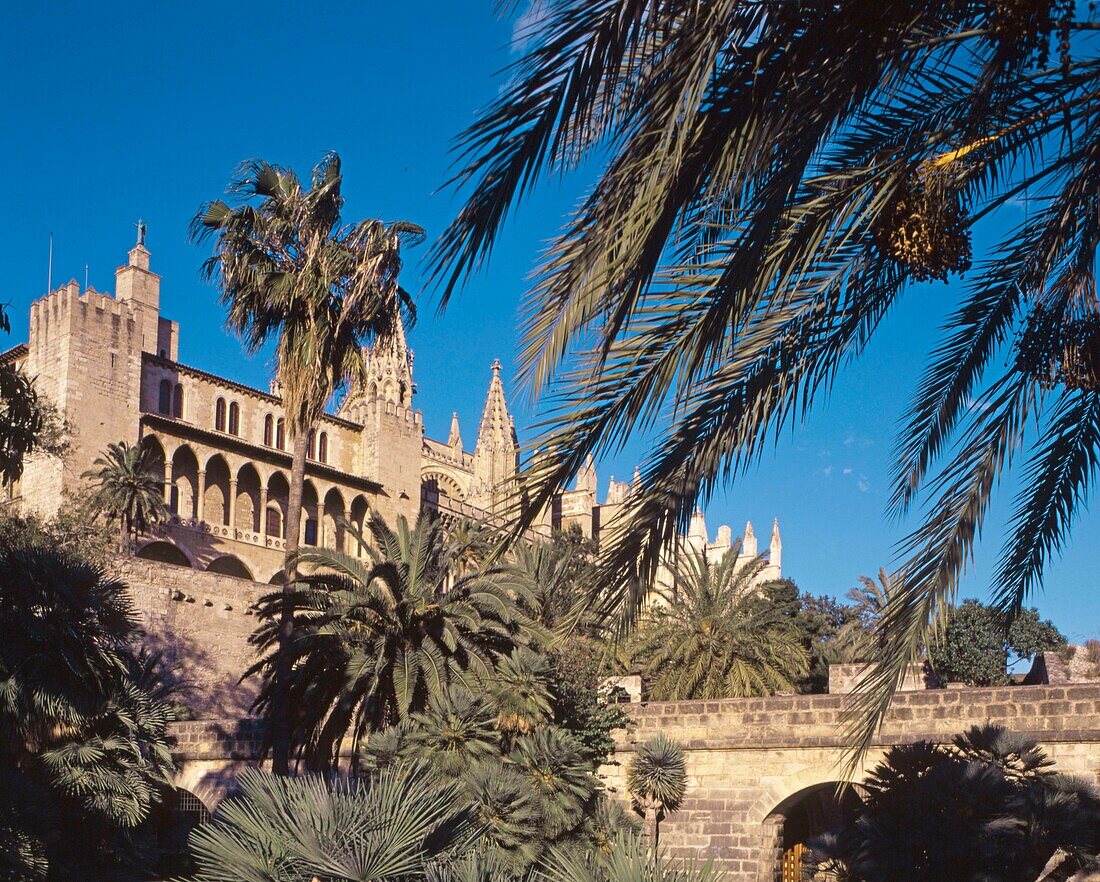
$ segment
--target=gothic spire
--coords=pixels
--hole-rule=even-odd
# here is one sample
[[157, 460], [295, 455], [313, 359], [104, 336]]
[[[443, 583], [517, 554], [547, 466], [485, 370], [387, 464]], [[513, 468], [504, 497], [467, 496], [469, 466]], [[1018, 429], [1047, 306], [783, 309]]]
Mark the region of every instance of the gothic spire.
[[747, 521], [742, 542], [742, 554], [747, 556], [756, 557], [758, 553], [758, 543], [751, 521]]
[[462, 442], [457, 412], [453, 412], [452, 416], [448, 444], [452, 448], [456, 448], [461, 452], [462, 446]]
[[492, 375], [478, 432], [473, 461], [474, 483], [471, 492], [471, 500], [474, 504], [491, 511], [496, 511], [503, 505], [509, 491], [510, 483], [514, 481], [518, 466], [519, 448], [512, 417], [508, 411], [501, 374], [502, 367], [499, 360], [495, 359], [491, 367]]
[[498, 358], [494, 360], [491, 366], [492, 375], [479, 428], [476, 450], [489, 449], [506, 449], [519, 451], [512, 418], [508, 410], [501, 375], [502, 366]]
[[770, 542], [769, 555], [769, 560], [772, 565], [777, 567], [781, 566], [782, 548], [782, 543], [779, 530], [778, 519], [776, 518], [773, 523], [773, 529]]

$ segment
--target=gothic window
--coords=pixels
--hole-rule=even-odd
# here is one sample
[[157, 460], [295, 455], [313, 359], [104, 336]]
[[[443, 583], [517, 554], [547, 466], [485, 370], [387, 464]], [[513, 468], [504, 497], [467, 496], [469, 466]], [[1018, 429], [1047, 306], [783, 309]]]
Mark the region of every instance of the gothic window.
[[281, 450], [285, 450], [285, 423], [283, 418], [279, 418], [277, 421], [276, 430], [276, 447]]
[[308, 518], [305, 523], [304, 534], [304, 544], [313, 546], [317, 546], [318, 528], [318, 524], [317, 520], [313, 518]]
[[318, 461], [322, 463], [327, 463], [328, 455], [328, 437], [327, 432], [321, 432], [319, 436], [318, 445]]
[[226, 427], [226, 404], [224, 399], [218, 398], [216, 402], [215, 411], [215, 430], [224, 432]]
[[171, 411], [171, 404], [172, 384], [168, 379], [164, 379], [160, 382], [159, 391], [158, 410], [160, 414], [170, 415]]
[[272, 415], [268, 414], [265, 418], [264, 425], [264, 434], [263, 441], [264, 445], [270, 447], [273, 445], [274, 428], [274, 419]]
[[239, 423], [240, 419], [239, 406], [237, 402], [232, 402], [229, 406], [228, 433], [234, 435], [239, 435]]
[[266, 526], [266, 535], [270, 537], [281, 538], [282, 534], [281, 513], [279, 509], [275, 506], [271, 506], [267, 509]]
[[307, 455], [309, 459], [316, 459], [316, 430], [311, 429], [308, 438], [308, 451]]
[[182, 384], [176, 384], [174, 388], [173, 401], [173, 416], [179, 418], [183, 418], [184, 398], [184, 394]]

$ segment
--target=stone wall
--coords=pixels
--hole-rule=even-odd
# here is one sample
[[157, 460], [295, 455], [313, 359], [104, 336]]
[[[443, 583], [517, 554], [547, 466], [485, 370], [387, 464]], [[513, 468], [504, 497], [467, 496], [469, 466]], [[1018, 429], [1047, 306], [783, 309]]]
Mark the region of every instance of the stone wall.
[[196, 687], [189, 702], [200, 716], [213, 719], [239, 718], [247, 714], [256, 690], [254, 679], [242, 684], [237, 681], [257, 657], [247, 641], [258, 621], [251, 606], [272, 587], [241, 579], [138, 558], [118, 558], [113, 566], [114, 573], [129, 586], [150, 646], [164, 651], [172, 668], [180, 678]]
[[[628, 708], [636, 721], [636, 730], [619, 738], [613, 763], [601, 770], [606, 783], [614, 795], [626, 800], [625, 770], [637, 744], [661, 732], [681, 742], [686, 747], [689, 782], [683, 807], [661, 823], [661, 843], [674, 855], [713, 858], [726, 872], [726, 882], [774, 882], [782, 840], [784, 813], [805, 791], [840, 779], [844, 745], [842, 716], [849, 696], [816, 695], [720, 701], [653, 703]], [[886, 746], [924, 739], [945, 741], [968, 726], [993, 721], [1037, 738], [1049, 752], [1061, 771], [1100, 781], [1100, 685], [1075, 686], [1022, 686], [993, 689], [929, 690], [899, 694], [864, 765], [864, 771], [879, 761]]]

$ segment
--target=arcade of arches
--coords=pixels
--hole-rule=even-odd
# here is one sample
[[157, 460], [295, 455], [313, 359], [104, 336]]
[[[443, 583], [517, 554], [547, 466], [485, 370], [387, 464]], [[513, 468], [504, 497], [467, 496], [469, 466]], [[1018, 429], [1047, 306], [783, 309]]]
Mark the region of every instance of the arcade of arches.
[[[157, 472], [164, 475], [165, 501], [173, 515], [161, 534], [148, 540], [137, 552], [138, 557], [261, 582], [271, 582], [281, 570], [290, 491], [289, 469], [188, 440], [174, 439], [162, 433], [147, 433], [141, 441], [151, 449]], [[337, 549], [362, 557], [366, 549], [344, 526], [346, 522], [362, 534], [371, 503], [372, 484], [360, 481], [363, 487], [355, 487], [353, 477], [342, 483], [308, 472], [303, 492], [300, 543]]]

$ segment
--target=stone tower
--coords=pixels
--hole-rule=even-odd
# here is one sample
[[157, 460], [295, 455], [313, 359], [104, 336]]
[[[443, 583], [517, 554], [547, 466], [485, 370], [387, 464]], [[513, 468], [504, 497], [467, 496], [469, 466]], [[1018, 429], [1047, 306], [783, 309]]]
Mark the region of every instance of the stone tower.
[[398, 320], [393, 335], [363, 350], [366, 363], [364, 381], [353, 388], [341, 406], [338, 415], [364, 426], [357, 468], [359, 473], [372, 476], [382, 484], [383, 490], [378, 505], [380, 513], [390, 524], [396, 515], [403, 515], [411, 522], [415, 521], [420, 505], [420, 471], [423, 436], [422, 415], [411, 406], [416, 387], [413, 381], [413, 353], [407, 346], [403, 324]]
[[142, 397], [142, 362], [145, 355], [177, 358], [178, 325], [160, 317], [160, 276], [150, 270], [150, 253], [141, 240], [129, 252], [127, 263], [116, 270], [116, 296], [91, 290], [82, 291], [74, 279], [31, 305], [26, 369], [40, 394], [54, 403], [76, 433], [72, 455], [64, 462], [50, 458], [29, 458], [22, 481], [24, 508], [48, 515], [56, 511], [63, 491], [79, 484], [81, 475], [108, 444], [121, 441], [137, 443]]
[[512, 492], [518, 467], [519, 447], [512, 417], [508, 411], [501, 374], [502, 365], [495, 359], [491, 367], [492, 375], [480, 425], [473, 460], [473, 479], [470, 495], [470, 503], [493, 513], [500, 513], [507, 504], [508, 495]]

